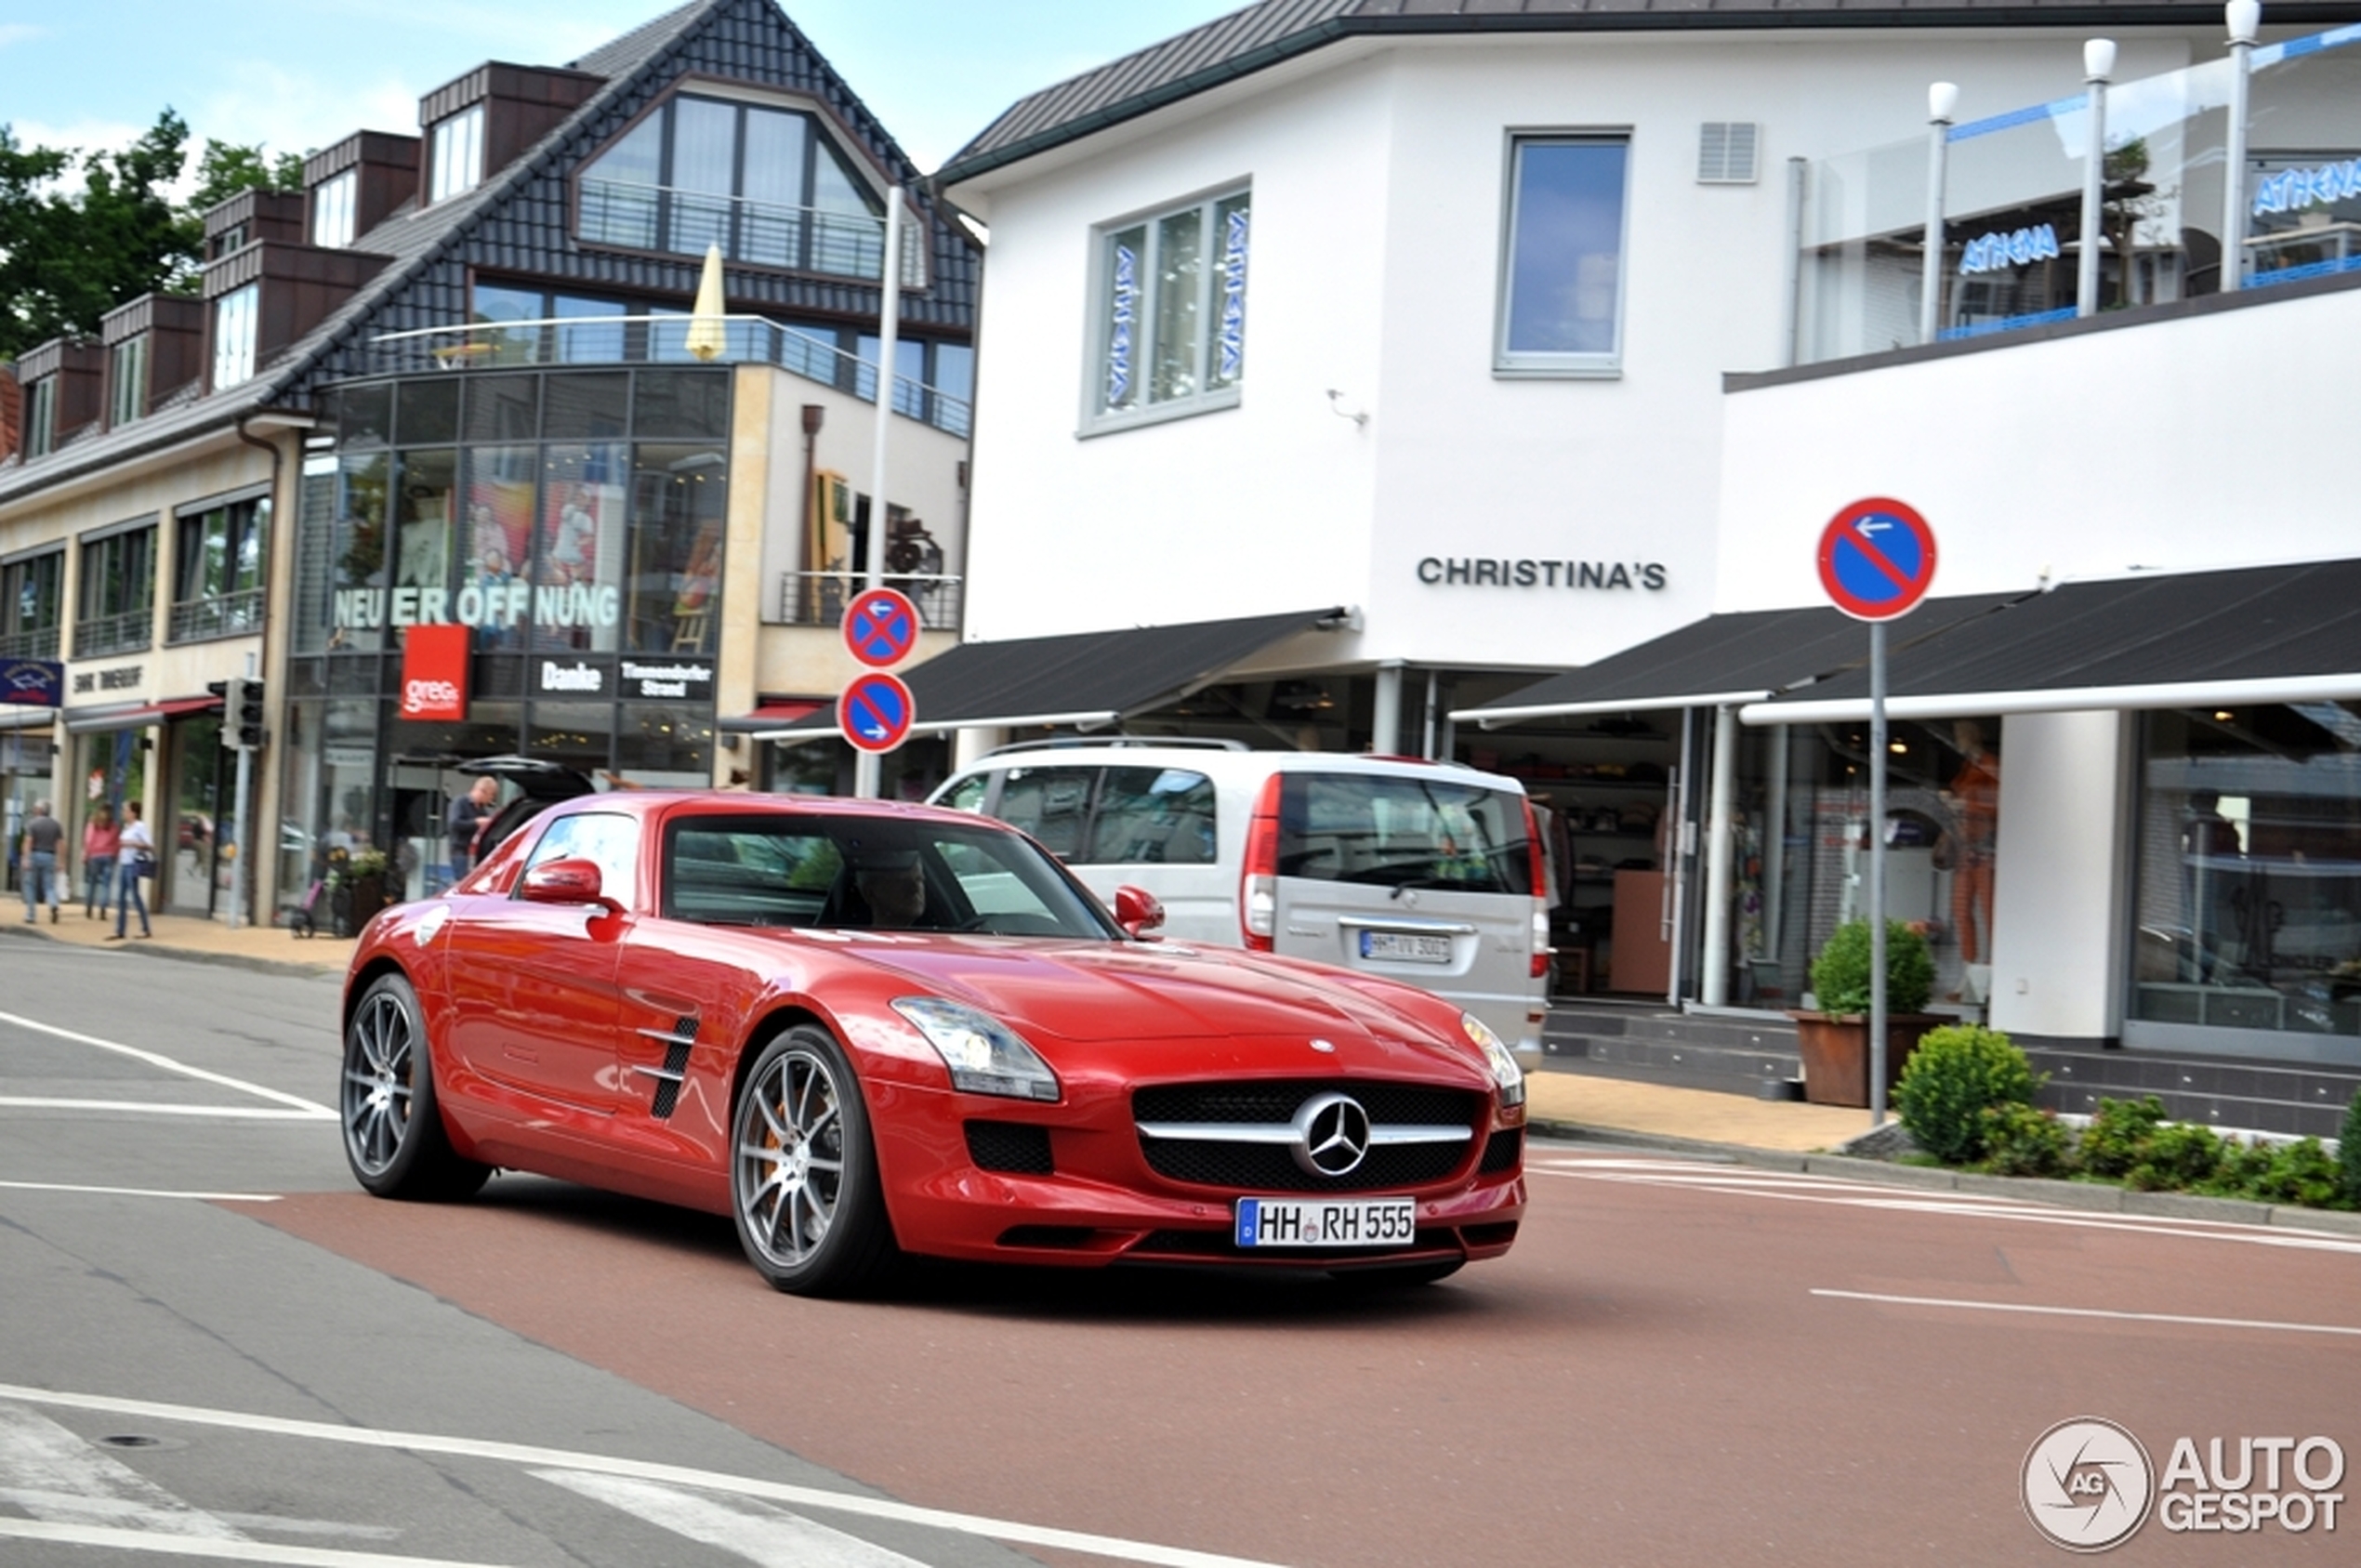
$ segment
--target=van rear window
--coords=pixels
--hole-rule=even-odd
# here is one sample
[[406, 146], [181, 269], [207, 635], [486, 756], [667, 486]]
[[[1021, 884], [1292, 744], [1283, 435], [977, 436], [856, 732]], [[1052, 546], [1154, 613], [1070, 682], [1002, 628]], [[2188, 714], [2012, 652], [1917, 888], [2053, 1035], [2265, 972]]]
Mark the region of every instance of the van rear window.
[[1292, 772], [1283, 775], [1278, 863], [1279, 875], [1316, 880], [1404, 888], [1448, 888], [1467, 891], [1530, 894], [1532, 883], [1523, 798], [1510, 793], [1436, 779]]

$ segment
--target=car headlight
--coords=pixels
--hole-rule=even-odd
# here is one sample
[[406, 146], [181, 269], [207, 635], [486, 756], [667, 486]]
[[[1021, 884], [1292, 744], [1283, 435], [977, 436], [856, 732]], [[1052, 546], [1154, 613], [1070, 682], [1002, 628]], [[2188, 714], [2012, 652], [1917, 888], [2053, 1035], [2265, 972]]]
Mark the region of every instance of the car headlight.
[[1503, 1106], [1522, 1105], [1524, 1098], [1523, 1072], [1513, 1054], [1491, 1028], [1473, 1015], [1463, 1012], [1460, 1019], [1461, 1026], [1468, 1038], [1483, 1050], [1501, 1095]]
[[1027, 1042], [1004, 1023], [974, 1008], [942, 998], [912, 997], [895, 1000], [890, 1005], [925, 1037], [944, 1061], [955, 1088], [965, 1092], [1054, 1102], [1062, 1093], [1056, 1075]]

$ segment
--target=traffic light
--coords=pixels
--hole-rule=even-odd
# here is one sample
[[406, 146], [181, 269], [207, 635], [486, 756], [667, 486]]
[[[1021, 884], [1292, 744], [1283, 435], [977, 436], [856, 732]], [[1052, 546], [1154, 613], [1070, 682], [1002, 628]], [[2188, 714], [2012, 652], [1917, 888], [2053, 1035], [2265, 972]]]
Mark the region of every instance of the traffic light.
[[207, 690], [220, 690], [224, 699], [224, 714], [221, 730], [222, 745], [232, 750], [257, 750], [263, 745], [265, 733], [265, 687], [260, 680], [249, 678], [234, 678], [226, 681], [212, 683]]

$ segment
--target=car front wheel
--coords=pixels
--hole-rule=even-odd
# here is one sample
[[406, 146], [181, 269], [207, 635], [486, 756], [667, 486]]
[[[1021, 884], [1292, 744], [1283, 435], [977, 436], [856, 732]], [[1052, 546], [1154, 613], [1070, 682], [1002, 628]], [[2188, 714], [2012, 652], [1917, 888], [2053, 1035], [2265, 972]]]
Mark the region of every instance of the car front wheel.
[[429, 1053], [415, 993], [400, 974], [382, 975], [365, 990], [347, 1024], [340, 1103], [347, 1159], [358, 1181], [371, 1193], [388, 1198], [427, 1200], [463, 1198], [483, 1186], [491, 1167], [461, 1156], [452, 1148], [437, 1105]]
[[849, 1294], [874, 1281], [896, 1255], [864, 1100], [847, 1058], [826, 1031], [804, 1025], [788, 1031], [764, 1048], [749, 1073], [733, 1124], [732, 1208], [741, 1242], [753, 1266], [778, 1290], [814, 1296]]

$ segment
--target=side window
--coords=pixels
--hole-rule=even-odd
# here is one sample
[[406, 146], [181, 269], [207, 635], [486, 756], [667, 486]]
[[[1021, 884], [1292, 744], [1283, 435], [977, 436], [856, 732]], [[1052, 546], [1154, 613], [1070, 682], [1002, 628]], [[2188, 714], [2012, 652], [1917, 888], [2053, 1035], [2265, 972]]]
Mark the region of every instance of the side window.
[[525, 863], [527, 869], [559, 859], [587, 859], [600, 867], [602, 892], [630, 906], [636, 906], [640, 827], [636, 818], [616, 814], [587, 812], [561, 817], [551, 824], [533, 849]]
[[1075, 766], [1010, 769], [1004, 775], [997, 817], [1031, 835], [1052, 853], [1073, 861], [1083, 849], [1091, 795], [1098, 770]]
[[1499, 293], [1494, 373], [1510, 376], [1612, 376], [1620, 370], [1627, 176], [1630, 139], [1623, 135], [1518, 136], [1511, 142], [1508, 219]]
[[944, 808], [974, 813], [981, 811], [989, 783], [989, 775], [979, 773], [961, 780], [937, 803]]
[[1211, 781], [1203, 774], [1183, 769], [1111, 768], [1103, 775], [1088, 852], [1075, 858], [1079, 864], [1176, 863], [1207, 864], [1216, 861], [1216, 790]]

